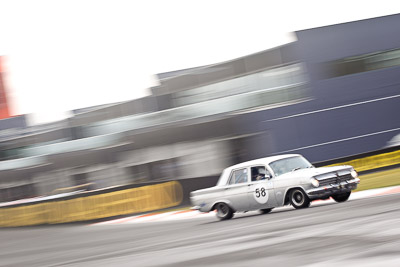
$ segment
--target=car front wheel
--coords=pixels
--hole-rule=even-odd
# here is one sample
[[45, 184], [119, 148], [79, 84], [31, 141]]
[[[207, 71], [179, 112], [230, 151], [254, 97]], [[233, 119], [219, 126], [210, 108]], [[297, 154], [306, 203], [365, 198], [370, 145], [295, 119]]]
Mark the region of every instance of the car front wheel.
[[297, 209], [306, 208], [310, 206], [310, 200], [303, 190], [299, 189], [295, 189], [291, 191], [290, 196], [290, 202], [293, 207]]
[[218, 219], [223, 220], [227, 220], [232, 218], [233, 216], [233, 210], [225, 203], [218, 203], [216, 206], [217, 215]]
[[348, 192], [340, 194], [336, 195], [333, 195], [332, 197], [335, 201], [341, 203], [339, 202], [344, 202], [348, 200], [351, 194], [351, 192]]

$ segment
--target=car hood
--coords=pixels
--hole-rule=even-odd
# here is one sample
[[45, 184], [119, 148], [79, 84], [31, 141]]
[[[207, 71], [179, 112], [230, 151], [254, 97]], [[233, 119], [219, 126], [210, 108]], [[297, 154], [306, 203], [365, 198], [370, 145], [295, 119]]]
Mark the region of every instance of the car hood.
[[279, 176], [280, 178], [299, 177], [313, 177], [334, 172], [338, 172], [342, 175], [349, 173], [353, 168], [352, 166], [346, 165], [344, 166], [340, 166], [324, 167], [314, 168], [302, 169], [290, 172], [284, 174]]

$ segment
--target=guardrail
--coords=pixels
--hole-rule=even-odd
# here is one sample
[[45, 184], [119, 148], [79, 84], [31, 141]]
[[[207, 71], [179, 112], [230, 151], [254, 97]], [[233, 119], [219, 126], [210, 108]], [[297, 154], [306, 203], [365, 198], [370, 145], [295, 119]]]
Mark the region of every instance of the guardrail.
[[400, 165], [400, 146], [396, 146], [376, 151], [355, 155], [348, 157], [337, 159], [321, 162], [313, 164], [318, 167], [323, 166], [328, 166], [349, 165], [353, 166], [359, 173], [365, 173], [373, 171], [384, 168], [388, 168], [395, 167]]

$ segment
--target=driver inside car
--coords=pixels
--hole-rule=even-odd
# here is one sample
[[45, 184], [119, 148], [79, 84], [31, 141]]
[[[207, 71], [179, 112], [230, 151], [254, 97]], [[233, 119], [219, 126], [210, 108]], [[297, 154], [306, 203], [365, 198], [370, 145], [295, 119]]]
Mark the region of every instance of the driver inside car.
[[261, 167], [260, 167], [256, 169], [254, 169], [254, 172], [252, 176], [252, 180], [255, 181], [264, 180], [266, 175], [266, 171], [265, 168]]

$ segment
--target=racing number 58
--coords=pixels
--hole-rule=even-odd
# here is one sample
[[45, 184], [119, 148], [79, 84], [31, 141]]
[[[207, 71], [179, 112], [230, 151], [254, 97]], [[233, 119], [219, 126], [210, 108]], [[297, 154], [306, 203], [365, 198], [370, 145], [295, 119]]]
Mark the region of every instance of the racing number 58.
[[266, 196], [266, 192], [264, 187], [261, 187], [261, 189], [257, 188], [255, 191], [257, 199], [258, 198], [261, 196], [264, 197]]

